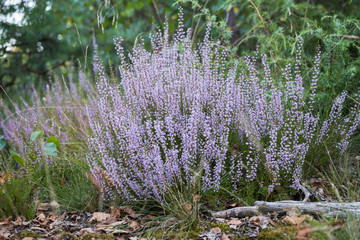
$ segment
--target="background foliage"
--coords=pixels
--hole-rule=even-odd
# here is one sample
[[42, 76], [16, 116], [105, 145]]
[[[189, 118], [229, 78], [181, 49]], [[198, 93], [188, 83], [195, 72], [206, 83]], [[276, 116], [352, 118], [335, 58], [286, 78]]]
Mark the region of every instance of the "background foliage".
[[[206, 1], [188, 0], [173, 1], [155, 0], [116, 1], [104, 0], [71, 1], [55, 0], [40, 1], [30, 0], [20, 0], [14, 1], [0, 0], [0, 84], [11, 95], [21, 92], [25, 93], [33, 83], [38, 88], [46, 83], [52, 73], [67, 74], [72, 66], [84, 69], [89, 65], [92, 53], [92, 37], [95, 36], [99, 46], [100, 56], [107, 62], [117, 65], [112, 42], [113, 36], [123, 36], [125, 48], [129, 49], [135, 40], [145, 35], [168, 19], [171, 31], [175, 29], [178, 5], [184, 8], [185, 27], [193, 27], [195, 42], [205, 29], [206, 19], [212, 21], [218, 31], [213, 31], [213, 36], [225, 42], [236, 58], [247, 55], [258, 47], [265, 52], [271, 52], [272, 64], [280, 67], [289, 62], [289, 52], [294, 52], [296, 39], [301, 35], [305, 41], [304, 50], [309, 61], [319, 45], [326, 54], [323, 56], [320, 89], [324, 94], [319, 98], [321, 106], [327, 106], [332, 99], [345, 89], [354, 94], [359, 84], [359, 63], [360, 0], [338, 1], [309, 0], [305, 1], [281, 0], [249, 0]], [[311, 68], [311, 61], [307, 62]]]

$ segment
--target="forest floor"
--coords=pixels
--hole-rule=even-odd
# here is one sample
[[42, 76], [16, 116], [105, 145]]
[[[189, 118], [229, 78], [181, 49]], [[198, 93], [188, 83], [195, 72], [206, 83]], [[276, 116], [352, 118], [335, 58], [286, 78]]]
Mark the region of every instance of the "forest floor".
[[[127, 239], [134, 240], [157, 239], [190, 239], [211, 240], [244, 239], [325, 239], [346, 239], [349, 231], [356, 234], [351, 228], [360, 228], [360, 220], [353, 216], [339, 217], [324, 217], [316, 211], [312, 213], [305, 212], [298, 208], [293, 208], [265, 213], [259, 209], [255, 214], [241, 215], [222, 214], [211, 212], [207, 216], [200, 214], [199, 221], [190, 226], [178, 224], [175, 218], [164, 218], [164, 213], [160, 213], [154, 215], [139, 213], [129, 206], [111, 207], [103, 212], [94, 212], [66, 211], [60, 212], [59, 204], [55, 202], [49, 203], [39, 203], [36, 212], [36, 217], [30, 221], [26, 221], [25, 217], [20, 216], [15, 219], [11, 217], [0, 220], [0, 240], [11, 239], [38, 240], [49, 239], [53, 240], [72, 239], [82, 239], [86, 240], [99, 239], [114, 239], [118, 240]], [[317, 199], [329, 203], [334, 202], [329, 196], [325, 196], [319, 179], [313, 181], [312, 187], [308, 189], [311, 199], [306, 199], [308, 204]], [[227, 205], [223, 212], [235, 212], [243, 206], [239, 203]]]
[[[92, 213], [84, 212], [65, 212], [61, 214], [57, 214], [48, 210], [50, 204], [42, 203], [35, 219], [28, 221], [21, 217], [14, 220], [10, 218], [2, 219], [0, 223], [0, 239], [16, 239], [33, 240], [50, 239], [54, 240], [67, 239], [115, 239], [119, 240], [126, 239], [136, 240], [155, 239], [207, 239], [211, 240], [222, 239], [308, 239], [326, 239], [326, 234], [322, 232], [312, 232], [312, 226], [316, 225], [314, 217], [295, 213], [285, 213], [266, 215], [258, 215], [250, 217], [238, 218], [206, 218], [197, 224], [196, 228], [189, 231], [180, 228], [172, 229], [172, 219], [164, 222], [156, 220], [156, 216], [138, 214], [129, 207], [112, 208], [110, 212], [96, 212]], [[338, 221], [332, 223], [327, 226], [322, 226], [323, 230], [334, 231], [341, 229], [344, 222]], [[317, 235], [320, 238], [312, 238]]]

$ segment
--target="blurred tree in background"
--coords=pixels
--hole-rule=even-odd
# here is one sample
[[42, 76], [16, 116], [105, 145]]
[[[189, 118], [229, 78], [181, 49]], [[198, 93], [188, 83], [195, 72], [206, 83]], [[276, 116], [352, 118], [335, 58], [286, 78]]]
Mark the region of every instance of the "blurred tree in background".
[[[359, 55], [360, 43], [360, 0], [308, 0], [304, 1], [284, 0], [184, 0], [177, 1], [155, 0], [135, 0], [129, 1], [91, 0], [0, 0], [0, 83], [10, 95], [25, 94], [32, 85], [39, 87], [46, 83], [53, 73], [62, 74], [68, 73], [72, 67], [86, 69], [90, 66], [92, 58], [92, 41], [94, 35], [99, 46], [99, 54], [105, 62], [116, 65], [117, 57], [112, 43], [113, 35], [124, 37], [125, 46], [131, 47], [138, 38], [147, 39], [147, 34], [156, 27], [162, 26], [167, 18], [172, 32], [177, 26], [178, 6], [184, 7], [185, 25], [193, 29], [195, 42], [200, 40], [207, 21], [212, 21], [214, 28], [213, 37], [222, 41], [236, 58], [249, 54], [259, 46], [262, 51], [270, 53], [271, 63], [280, 68], [294, 59], [289, 58], [289, 54], [294, 52], [296, 39], [301, 36], [305, 39], [304, 47], [307, 66], [311, 70], [311, 62], [318, 46], [323, 50], [322, 73], [320, 89], [325, 95], [319, 101], [323, 106], [345, 89], [356, 92], [359, 86], [360, 72], [360, 59]], [[15, 17], [16, 21], [11, 21]]]
[[[165, 16], [172, 17], [177, 17], [177, 7], [170, 2], [164, 0], [161, 4], [151, 0], [113, 1], [90, 0], [86, 1], [74, 0], [0, 0], [0, 84], [12, 95], [29, 88], [33, 84], [38, 87], [43, 83], [47, 82], [51, 73], [66, 73], [70, 65], [84, 68], [91, 62], [92, 48], [92, 37], [96, 36], [99, 47], [100, 55], [111, 60], [116, 58], [112, 40], [114, 35], [120, 35], [124, 38], [126, 43], [133, 44], [134, 39], [143, 32], [148, 32], [159, 23], [160, 18], [162, 22]], [[172, 21], [172, 28], [174, 28], [176, 21]]]

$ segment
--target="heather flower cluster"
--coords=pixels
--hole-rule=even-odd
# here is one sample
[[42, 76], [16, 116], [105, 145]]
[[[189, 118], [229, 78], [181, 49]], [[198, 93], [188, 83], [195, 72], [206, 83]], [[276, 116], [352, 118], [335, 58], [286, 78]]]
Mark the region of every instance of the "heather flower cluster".
[[[240, 69], [237, 62], [228, 66], [226, 53], [220, 45], [211, 41], [209, 24], [203, 41], [194, 49], [191, 39], [191, 30], [184, 31], [181, 12], [179, 28], [171, 41], [168, 28], [150, 35], [152, 47], [148, 52], [143, 43], [137, 44], [127, 58], [121, 45], [122, 38], [114, 38], [117, 53], [121, 61], [119, 68], [121, 75], [121, 84], [114, 84], [109, 80], [99, 59], [95, 57], [95, 67], [98, 78], [97, 84], [98, 98], [96, 106], [88, 113], [92, 134], [87, 141], [92, 151], [87, 158], [95, 177], [100, 166], [104, 168], [110, 176], [119, 195], [127, 199], [154, 197], [160, 200], [168, 186], [175, 184], [186, 184], [194, 181], [196, 174], [201, 174], [202, 187], [204, 191], [211, 189], [218, 190], [223, 176], [228, 175], [235, 189], [243, 182], [256, 180], [258, 174], [269, 174], [272, 182], [268, 189], [272, 192], [276, 185], [287, 184], [296, 189], [300, 184], [304, 162], [311, 144], [320, 143], [341, 117], [341, 110], [346, 93], [336, 99], [328, 120], [322, 123], [313, 111], [313, 107], [319, 73], [320, 51], [316, 57], [309, 98], [305, 99], [303, 72], [301, 71], [302, 39], [298, 42], [295, 66], [287, 65], [279, 79], [274, 79], [265, 53], [261, 55], [261, 68], [257, 57], [245, 57], [246, 69]], [[347, 148], [350, 138], [360, 122], [360, 110], [354, 107], [348, 118], [348, 128], [341, 128], [343, 139], [334, 145], [343, 152]], [[111, 198], [113, 193], [105, 183], [98, 179]]]
[[26, 166], [30, 166], [37, 163], [42, 164], [45, 162], [52, 164], [53, 158], [45, 154], [41, 141], [30, 142], [30, 135], [36, 131], [43, 131], [43, 137], [55, 136], [59, 140], [61, 144], [68, 144], [81, 142], [85, 142], [87, 138], [88, 126], [88, 121], [86, 111], [86, 105], [90, 103], [96, 98], [96, 93], [91, 85], [88, 81], [84, 73], [79, 72], [79, 84], [75, 84], [73, 80], [72, 74], [69, 74], [69, 86], [65, 86], [63, 80], [51, 80], [45, 88], [43, 92], [43, 96], [40, 96], [37, 90], [33, 88], [31, 101], [22, 100], [22, 104], [13, 104], [13, 110], [6, 106], [4, 110], [4, 117], [1, 124], [5, 137], [14, 149], [25, 161]]

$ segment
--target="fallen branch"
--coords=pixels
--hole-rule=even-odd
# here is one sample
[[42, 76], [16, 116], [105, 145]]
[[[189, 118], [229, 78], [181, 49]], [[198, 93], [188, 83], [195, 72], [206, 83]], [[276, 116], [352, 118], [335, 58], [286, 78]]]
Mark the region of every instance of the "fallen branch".
[[353, 214], [355, 217], [360, 218], [360, 202], [346, 203], [322, 202], [312, 202], [286, 201], [272, 202], [256, 201], [255, 206], [249, 207], [238, 207], [230, 209], [223, 211], [213, 213], [212, 216], [216, 218], [225, 218], [236, 217], [241, 218], [246, 217], [250, 217], [255, 215], [272, 213], [279, 212], [285, 212], [297, 209], [306, 214], [318, 215], [333, 216], [345, 216], [348, 214]]
[[308, 189], [307, 191], [306, 185], [305, 187], [302, 183], [300, 186], [300, 190], [303, 191], [304, 195], [305, 194], [304, 200], [303, 198], [302, 202], [307, 202], [309, 199], [311, 195], [310, 191]]
[[232, 217], [243, 218], [249, 216], [259, 215], [258, 209], [259, 208], [255, 206], [249, 207], [239, 207], [233, 208], [223, 211], [212, 213], [212, 216], [216, 218], [228, 218]]

